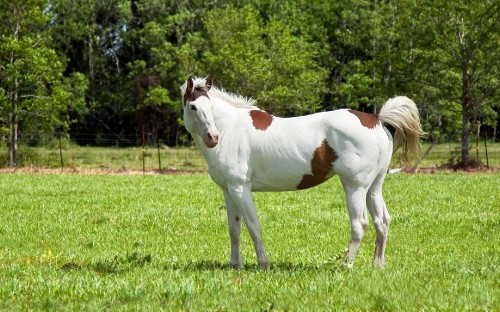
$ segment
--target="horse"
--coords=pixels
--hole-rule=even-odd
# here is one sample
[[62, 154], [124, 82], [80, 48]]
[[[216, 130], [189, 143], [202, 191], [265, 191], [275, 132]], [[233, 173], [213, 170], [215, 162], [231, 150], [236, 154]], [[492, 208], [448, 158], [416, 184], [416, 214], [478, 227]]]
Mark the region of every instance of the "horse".
[[259, 269], [268, 270], [270, 265], [262, 240], [260, 226], [252, 192], [266, 192], [289, 191], [308, 189], [324, 182], [335, 175], [339, 176], [345, 195], [346, 204], [350, 220], [351, 238], [345, 256], [346, 265], [352, 269], [358, 248], [368, 226], [367, 209], [370, 213], [376, 232], [375, 250], [372, 264], [376, 267], [384, 267], [385, 261], [384, 257], [390, 221], [390, 217], [382, 195], [382, 186], [395, 148], [402, 146], [405, 159], [409, 153], [416, 157], [420, 152], [420, 141], [424, 133], [421, 128], [418, 110], [414, 102], [405, 96], [390, 98], [382, 107], [377, 115], [350, 109], [341, 109], [298, 117], [282, 118], [270, 114], [258, 108], [253, 100], [227, 92], [214, 86], [212, 76], [204, 78], [189, 78], [181, 87], [183, 106], [183, 119], [186, 129], [191, 135], [207, 162], [210, 177], [222, 190], [226, 210], [231, 249], [229, 265], [236, 270], [244, 267], [240, 254], [240, 239], [241, 221], [245, 223], [253, 241]]

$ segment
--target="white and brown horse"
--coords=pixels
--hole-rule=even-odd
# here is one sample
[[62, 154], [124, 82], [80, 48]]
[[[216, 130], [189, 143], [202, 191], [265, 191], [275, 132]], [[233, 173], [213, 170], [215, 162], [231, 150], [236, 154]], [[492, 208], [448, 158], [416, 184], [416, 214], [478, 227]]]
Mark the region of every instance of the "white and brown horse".
[[[416, 105], [406, 97], [396, 97], [388, 100], [377, 115], [344, 109], [292, 118], [280, 118], [269, 114], [256, 107], [252, 101], [213, 87], [211, 77], [190, 79], [181, 87], [184, 107], [184, 122], [207, 161], [211, 178], [222, 190], [227, 210], [228, 226], [231, 244], [230, 265], [235, 268], [242, 268], [242, 262], [239, 249], [241, 221], [245, 222], [254, 243], [259, 269], [269, 269], [269, 262], [261, 238], [260, 226], [251, 191], [289, 191], [306, 189], [324, 182], [334, 175], [338, 175], [344, 189], [351, 229], [351, 238], [346, 256], [347, 264], [352, 265], [368, 224], [366, 209], [371, 214], [376, 232], [376, 238], [373, 265], [384, 267], [384, 255], [390, 219], [382, 194], [382, 187], [394, 148], [401, 145], [405, 155], [409, 152], [415, 155], [420, 151], [420, 138], [423, 134]], [[388, 126], [395, 131], [394, 144]]]

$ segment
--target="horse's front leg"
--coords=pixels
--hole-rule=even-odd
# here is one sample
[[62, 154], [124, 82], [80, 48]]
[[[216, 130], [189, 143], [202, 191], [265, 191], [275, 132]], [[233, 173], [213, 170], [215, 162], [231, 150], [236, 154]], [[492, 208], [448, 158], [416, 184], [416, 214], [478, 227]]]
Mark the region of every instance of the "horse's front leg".
[[241, 213], [254, 244], [258, 264], [258, 268], [262, 270], [269, 270], [269, 261], [262, 242], [260, 226], [255, 206], [252, 197], [250, 183], [245, 184], [227, 188], [229, 193], [229, 194], [234, 203], [238, 208]]
[[225, 203], [227, 211], [228, 229], [230, 237], [231, 247], [231, 254], [230, 263], [231, 267], [235, 269], [239, 269], [243, 268], [242, 261], [240, 255], [240, 242], [241, 220], [241, 214], [238, 208], [234, 203], [228, 191], [224, 189], [223, 194]]

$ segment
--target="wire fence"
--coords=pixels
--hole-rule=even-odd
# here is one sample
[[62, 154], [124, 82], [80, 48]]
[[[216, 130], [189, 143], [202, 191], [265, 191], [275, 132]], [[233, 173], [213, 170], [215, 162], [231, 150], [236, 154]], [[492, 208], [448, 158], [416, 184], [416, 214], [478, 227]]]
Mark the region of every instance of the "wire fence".
[[[81, 138], [78, 144], [66, 137], [57, 136], [38, 140], [34, 143], [32, 139], [23, 139], [18, 141], [17, 160], [16, 168], [34, 168], [57, 169], [63, 172], [88, 171], [97, 170], [103, 172], [133, 172], [137, 171], [148, 172], [198, 172], [207, 170], [207, 166], [199, 150], [192, 143], [181, 147], [172, 147], [160, 141], [153, 143], [131, 137], [124, 143], [117, 140], [99, 140], [99, 146], [93, 145], [79, 145], [87, 143], [95, 144], [95, 141], [84, 142]], [[0, 168], [7, 168], [9, 164], [7, 142], [2, 142], [0, 149]]]
[[[61, 172], [82, 172], [95, 170], [103, 172], [157, 172], [161, 173], [184, 172], [202, 172], [207, 170], [207, 165], [198, 149], [192, 144], [180, 147], [172, 147], [162, 142], [151, 143], [147, 144], [137, 140], [133, 144], [131, 139], [126, 146], [121, 146], [115, 142], [105, 142], [109, 146], [83, 146], [75, 143], [67, 138], [53, 137], [33, 145], [31, 141], [21, 140], [18, 145], [16, 168], [44, 168], [57, 170]], [[438, 168], [459, 162], [461, 148], [458, 142], [435, 144], [423, 143], [424, 159], [418, 164], [420, 168]], [[500, 168], [500, 143], [486, 142], [479, 144], [473, 144], [469, 152], [471, 159], [476, 160], [484, 167], [495, 168]], [[399, 149], [392, 157], [391, 168], [408, 167]], [[0, 168], [8, 168], [8, 155], [7, 144], [3, 141], [0, 148]], [[416, 162], [411, 162], [409, 166], [414, 166]]]

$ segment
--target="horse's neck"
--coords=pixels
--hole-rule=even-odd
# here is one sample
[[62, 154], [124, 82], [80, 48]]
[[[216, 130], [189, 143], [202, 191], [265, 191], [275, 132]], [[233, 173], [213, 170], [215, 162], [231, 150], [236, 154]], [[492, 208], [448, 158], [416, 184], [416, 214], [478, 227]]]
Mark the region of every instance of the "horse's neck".
[[234, 123], [240, 109], [236, 108], [229, 104], [224, 102], [219, 102], [213, 105], [213, 111], [214, 121], [219, 132], [223, 132], [229, 128]]

